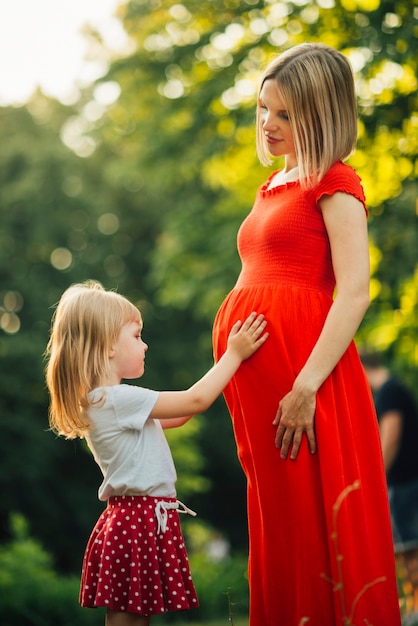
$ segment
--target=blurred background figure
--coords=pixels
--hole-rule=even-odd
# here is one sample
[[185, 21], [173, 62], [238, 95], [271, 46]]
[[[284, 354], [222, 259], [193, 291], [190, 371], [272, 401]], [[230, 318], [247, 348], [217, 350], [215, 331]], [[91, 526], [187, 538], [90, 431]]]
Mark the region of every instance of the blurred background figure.
[[402, 624], [418, 624], [418, 412], [418, 406], [411, 391], [384, 366], [378, 354], [374, 353], [362, 353], [361, 358], [373, 394], [379, 425], [384, 463], [386, 472], [392, 521], [395, 554], [399, 573], [401, 573], [406, 613]]

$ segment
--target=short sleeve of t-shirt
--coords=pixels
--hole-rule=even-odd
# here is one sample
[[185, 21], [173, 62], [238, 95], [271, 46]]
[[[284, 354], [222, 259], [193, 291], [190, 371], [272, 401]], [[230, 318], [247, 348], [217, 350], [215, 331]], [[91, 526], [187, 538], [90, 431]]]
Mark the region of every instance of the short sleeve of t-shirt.
[[150, 414], [158, 398], [159, 392], [149, 389], [123, 384], [112, 388], [112, 399], [118, 422], [121, 428], [134, 429], [142, 429]]
[[375, 404], [378, 417], [380, 417], [386, 413], [396, 411], [404, 415], [406, 407], [406, 392], [402, 386], [393, 378], [387, 381], [379, 390], [375, 397]]
[[[116, 417], [117, 423], [117, 427], [122, 430], [127, 429], [142, 429], [150, 414], [159, 396], [159, 392], [141, 387], [125, 384], [115, 385], [115, 386], [100, 388], [96, 389], [89, 394], [89, 398], [92, 403], [90, 414], [93, 419], [95, 418], [95, 403], [99, 410], [103, 408], [106, 412], [100, 411], [100, 419], [103, 427], [110, 407], [111, 409], [110, 418]], [[101, 402], [104, 397], [104, 407]]]
[[418, 479], [418, 457], [416, 451], [418, 439], [418, 414], [415, 400], [411, 392], [396, 378], [392, 377], [384, 383], [375, 395], [375, 403], [378, 419], [381, 420], [384, 415], [391, 412], [397, 412], [401, 415], [402, 422], [401, 437], [399, 451], [387, 475], [388, 485], [393, 485], [405, 483]]

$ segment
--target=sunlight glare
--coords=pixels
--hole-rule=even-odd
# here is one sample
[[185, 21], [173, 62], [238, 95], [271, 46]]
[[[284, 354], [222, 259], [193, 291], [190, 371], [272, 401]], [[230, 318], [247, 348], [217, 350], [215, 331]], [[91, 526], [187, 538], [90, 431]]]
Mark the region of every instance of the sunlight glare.
[[127, 45], [128, 40], [119, 21], [114, 16], [116, 7], [121, 4], [121, 0], [12, 0], [0, 0], [0, 106], [24, 104], [38, 87], [47, 95], [65, 102], [71, 99], [77, 84], [87, 84], [102, 74], [106, 69], [103, 63], [85, 59], [88, 47], [86, 39], [82, 34], [82, 30], [87, 24], [98, 31], [109, 48], [117, 51]]

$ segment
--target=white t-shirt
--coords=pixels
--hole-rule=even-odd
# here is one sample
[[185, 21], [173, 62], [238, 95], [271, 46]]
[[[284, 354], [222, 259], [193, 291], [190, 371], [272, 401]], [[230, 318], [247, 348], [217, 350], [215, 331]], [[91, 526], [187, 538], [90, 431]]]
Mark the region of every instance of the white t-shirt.
[[91, 426], [86, 434], [86, 441], [104, 477], [98, 492], [99, 499], [103, 501], [114, 495], [147, 495], [161, 497], [175, 497], [176, 472], [170, 449], [159, 420], [148, 418], [157, 400], [159, 392], [127, 384], [98, 388], [89, 393], [90, 402], [98, 401], [104, 394], [104, 402], [88, 408], [88, 418]]

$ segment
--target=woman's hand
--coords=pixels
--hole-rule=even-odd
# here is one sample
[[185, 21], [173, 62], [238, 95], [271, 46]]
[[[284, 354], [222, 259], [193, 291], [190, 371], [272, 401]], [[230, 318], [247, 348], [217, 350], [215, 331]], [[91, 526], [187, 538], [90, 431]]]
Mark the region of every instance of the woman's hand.
[[286, 459], [290, 449], [290, 459], [295, 460], [298, 454], [302, 440], [303, 435], [305, 432], [308, 439], [309, 448], [312, 454], [316, 452], [316, 441], [314, 429], [314, 420], [316, 404], [316, 393], [304, 390], [299, 390], [294, 387], [281, 401], [273, 423], [274, 426], [278, 426], [276, 431], [275, 442], [276, 447], [280, 449], [280, 454], [281, 458]]

